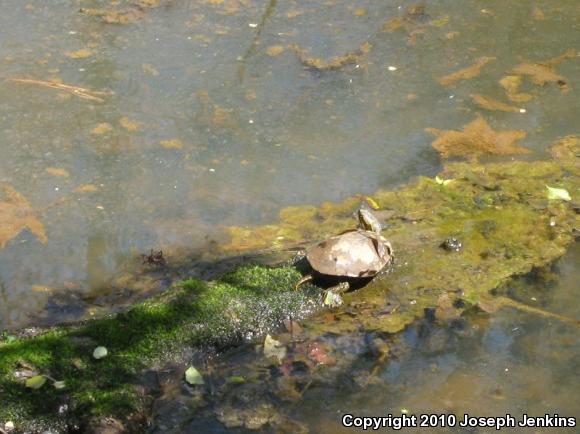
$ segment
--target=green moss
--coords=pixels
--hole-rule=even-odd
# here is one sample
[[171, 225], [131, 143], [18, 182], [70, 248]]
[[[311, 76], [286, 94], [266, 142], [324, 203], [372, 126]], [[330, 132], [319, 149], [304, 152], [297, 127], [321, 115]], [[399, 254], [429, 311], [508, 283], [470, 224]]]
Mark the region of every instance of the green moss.
[[[215, 282], [209, 284], [195, 280], [188, 280], [166, 294], [136, 306], [130, 310], [115, 317], [92, 321], [76, 327], [53, 329], [33, 338], [4, 339], [0, 345], [0, 393], [2, 400], [0, 407], [0, 420], [11, 420], [21, 427], [56, 426], [62, 418], [57, 417], [57, 410], [65, 395], [70, 397], [72, 411], [67, 421], [71, 425], [92, 415], [108, 415], [121, 416], [142, 410], [147, 403], [138, 393], [134, 385], [138, 383], [140, 373], [146, 368], [169, 359], [185, 348], [193, 346], [217, 346], [239, 341], [240, 337], [258, 335], [277, 326], [286, 317], [302, 318], [314, 310], [314, 293], [291, 291], [292, 286], [301, 276], [294, 268], [287, 267], [271, 268], [259, 266], [245, 266]], [[66, 388], [58, 391], [48, 383], [39, 390], [28, 389], [14, 377], [20, 361], [33, 365], [41, 373], [66, 382]], [[109, 354], [105, 359], [93, 360], [92, 351], [99, 345], [106, 346]]]

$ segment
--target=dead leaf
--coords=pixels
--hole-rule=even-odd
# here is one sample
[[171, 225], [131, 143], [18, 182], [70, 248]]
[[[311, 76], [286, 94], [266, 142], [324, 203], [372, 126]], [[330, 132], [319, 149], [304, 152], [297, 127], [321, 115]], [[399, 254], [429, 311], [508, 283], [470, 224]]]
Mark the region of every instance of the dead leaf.
[[495, 111], [493, 110], [508, 112], [513, 112], [515, 113], [520, 112], [520, 108], [512, 106], [508, 104], [495, 100], [495, 99], [478, 94], [472, 94], [471, 97], [474, 103], [478, 106], [484, 109]]
[[359, 49], [327, 60], [310, 56], [307, 51], [294, 44], [289, 46], [289, 47], [296, 55], [298, 59], [304, 66], [322, 71], [339, 69], [349, 64], [360, 62], [365, 57], [370, 53], [372, 46], [368, 41], [360, 45]]
[[159, 76], [159, 72], [153, 65], [149, 64], [142, 64], [142, 69], [145, 74], [152, 76]]
[[69, 177], [70, 175], [68, 171], [64, 169], [60, 168], [52, 167], [48, 167], [45, 171], [51, 175], [59, 177]]
[[507, 97], [513, 102], [520, 102], [520, 103], [529, 101], [533, 99], [533, 95], [526, 93], [519, 93], [519, 88], [522, 82], [522, 77], [519, 75], [507, 75], [502, 78], [498, 83], [505, 89]]
[[78, 12], [88, 15], [100, 17], [102, 21], [108, 24], [129, 24], [143, 19], [146, 15], [144, 11], [137, 8], [126, 9], [122, 10], [114, 10], [91, 8], [81, 8]]
[[183, 143], [178, 139], [171, 139], [169, 140], [163, 140], [160, 142], [161, 146], [167, 149], [182, 149], [183, 147]]
[[266, 53], [270, 56], [276, 56], [284, 52], [285, 51], [285, 47], [281, 45], [273, 45], [275, 46], [271, 46], [266, 49]]
[[68, 51], [64, 53], [65, 56], [74, 59], [81, 59], [89, 57], [94, 53], [90, 50], [85, 48], [74, 51]]
[[125, 129], [128, 131], [132, 132], [136, 132], [140, 129], [140, 125], [139, 123], [132, 120], [127, 117], [121, 117], [119, 120], [119, 124]]
[[37, 237], [42, 244], [48, 242], [44, 226], [41, 221], [37, 218], [33, 209], [28, 201], [19, 193], [10, 186], [6, 184], [0, 184], [0, 188], [3, 192], [4, 199], [0, 203], [0, 249], [4, 248], [9, 241], [19, 235], [21, 231], [27, 229]]
[[539, 7], [535, 6], [532, 15], [534, 19], [540, 21], [545, 20], [545, 14]]
[[436, 136], [436, 140], [432, 142], [432, 146], [440, 153], [443, 158], [447, 158], [457, 156], [475, 159], [482, 155], [498, 155], [521, 154], [529, 153], [529, 150], [517, 145], [516, 142], [526, 136], [525, 132], [521, 130], [501, 131], [494, 131], [482, 117], [477, 117], [475, 120], [464, 126], [462, 131], [448, 130], [441, 130], [427, 127], [426, 131]]
[[292, 19], [304, 14], [304, 11], [302, 10], [291, 10], [286, 13], [286, 17], [290, 19]]
[[497, 58], [493, 57], [482, 57], [477, 59], [474, 64], [468, 67], [442, 77], [438, 80], [440, 84], [444, 86], [448, 86], [460, 80], [465, 80], [473, 78], [477, 76], [481, 73], [481, 69], [486, 65]]
[[109, 132], [113, 129], [111, 125], [108, 123], [101, 123], [94, 127], [92, 131], [91, 129], [91, 134], [98, 135], [103, 135]]
[[93, 184], [83, 184], [79, 186], [73, 191], [82, 193], [93, 192], [97, 191], [97, 186]]
[[358, 17], [362, 17], [367, 15], [367, 9], [363, 7], [359, 7], [354, 10], [354, 15]]
[[560, 64], [565, 60], [578, 57], [575, 49], [569, 49], [561, 55], [545, 61], [534, 63], [522, 63], [513, 68], [510, 72], [510, 74], [521, 76], [528, 76], [533, 84], [540, 86], [543, 86], [550, 83], [556, 83], [564, 93], [570, 90], [566, 78], [555, 71], [555, 67]]

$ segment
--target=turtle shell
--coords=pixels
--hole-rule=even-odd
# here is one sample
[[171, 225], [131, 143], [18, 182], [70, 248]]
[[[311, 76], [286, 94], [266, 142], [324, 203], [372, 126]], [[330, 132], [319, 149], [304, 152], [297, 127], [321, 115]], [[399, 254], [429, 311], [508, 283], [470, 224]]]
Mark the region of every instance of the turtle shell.
[[[392, 261], [392, 249], [390, 243], [383, 237], [373, 232], [360, 230], [353, 230], [331, 237], [308, 249], [305, 256], [313, 269], [322, 274], [333, 276], [358, 277], [372, 277]], [[385, 247], [383, 257], [378, 254], [377, 243], [382, 243]]]

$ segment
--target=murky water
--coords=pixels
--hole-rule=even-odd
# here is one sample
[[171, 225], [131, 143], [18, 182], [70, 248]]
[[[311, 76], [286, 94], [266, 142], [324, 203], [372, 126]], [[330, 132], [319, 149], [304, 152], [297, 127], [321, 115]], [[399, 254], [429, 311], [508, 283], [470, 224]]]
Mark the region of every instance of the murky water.
[[[76, 1], [41, 1], [14, 2], [3, 0], [0, 21], [0, 153], [0, 181], [8, 190], [2, 199], [11, 206], [11, 217], [0, 217], [2, 248], [0, 252], [0, 329], [24, 324], [29, 316], [42, 310], [50, 292], [68, 289], [88, 294], [107, 286], [118, 270], [135, 266], [134, 255], [153, 249], [202, 248], [212, 239], [221, 239], [220, 226], [270, 221], [284, 205], [338, 200], [354, 194], [397, 185], [418, 174], [433, 175], [440, 167], [440, 159], [430, 145], [433, 138], [424, 128], [458, 129], [481, 113], [494, 128], [527, 131], [521, 144], [533, 151], [532, 157], [542, 157], [546, 146], [560, 136], [576, 132], [580, 103], [577, 94], [580, 60], [568, 59], [556, 67], [567, 83], [538, 86], [525, 82], [521, 90], [534, 95], [530, 102], [514, 104], [526, 113], [477, 109], [469, 96], [475, 93], [506, 100], [498, 81], [519, 62], [551, 59], [578, 45], [580, 9], [576, 0], [553, 3], [528, 1], [507, 4], [501, 1], [425, 2], [425, 12], [407, 15], [399, 29], [383, 32], [385, 22], [404, 15], [411, 2], [338, 1], [288, 2], [246, 0]], [[482, 56], [496, 57], [475, 77], [444, 88], [436, 79], [471, 65]], [[330, 71], [305, 66], [307, 56], [329, 62], [354, 52], [351, 61]], [[87, 95], [45, 86], [47, 80], [88, 89]], [[19, 82], [10, 79], [32, 79], [38, 82]], [[129, 20], [125, 25], [105, 21]], [[357, 51], [366, 43], [366, 54]]]
[[[361, 330], [340, 335], [329, 334], [322, 340], [325, 356], [320, 351], [309, 355], [323, 363], [315, 368], [298, 357], [301, 339], [287, 348], [295, 360], [290, 366], [285, 362], [280, 365], [267, 360], [252, 347], [231, 351], [222, 359], [214, 362], [207, 381], [215, 387], [200, 404], [199, 397], [183, 384], [182, 376], [177, 376], [178, 392], [165, 393], [154, 407], [157, 412], [152, 431], [156, 433], [201, 432], [213, 433], [248, 432], [351, 433], [363, 430], [342, 426], [343, 415], [386, 417], [390, 414], [400, 417], [403, 412], [418, 417], [416, 426], [407, 425], [401, 432], [412, 433], [437, 432], [470, 433], [512, 432], [523, 433], [578, 432], [580, 393], [580, 328], [576, 325], [506, 308], [492, 315], [474, 312], [459, 320], [447, 323], [425, 319], [408, 328], [393, 342], [372, 331]], [[580, 244], [576, 243], [568, 254], [540, 279], [527, 277], [512, 283], [506, 291], [514, 298], [553, 313], [580, 318], [580, 308], [576, 302], [579, 277]], [[559, 416], [575, 418], [576, 427], [559, 428], [529, 427], [480, 428], [459, 426], [466, 414], [475, 417], [512, 415], [516, 424], [526, 415], [530, 417]], [[443, 415], [450, 425], [442, 429], [440, 419], [431, 427], [420, 427], [420, 414]], [[230, 393], [222, 393], [224, 379], [250, 373], [245, 384], [230, 386]], [[388, 347], [388, 357], [381, 357], [380, 345]], [[244, 372], [243, 366], [255, 366]], [[389, 427], [380, 432], [393, 432]], [[300, 393], [293, 391], [296, 384]]]

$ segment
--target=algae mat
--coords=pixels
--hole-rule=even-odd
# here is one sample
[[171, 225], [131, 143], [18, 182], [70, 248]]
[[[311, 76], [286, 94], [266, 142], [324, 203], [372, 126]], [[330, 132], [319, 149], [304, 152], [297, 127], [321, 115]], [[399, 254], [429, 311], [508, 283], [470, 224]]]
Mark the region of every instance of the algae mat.
[[[420, 178], [396, 191], [380, 191], [371, 197], [380, 209], [376, 212], [388, 226], [385, 232], [395, 248], [397, 265], [392, 271], [376, 279], [362, 290], [347, 294], [344, 305], [329, 315], [314, 315], [301, 322], [312, 338], [328, 333], [339, 333], [354, 330], [376, 330], [391, 333], [397, 332], [432, 308], [440, 319], [452, 318], [474, 304], [489, 309], [495, 299], [489, 294], [513, 277], [546, 265], [562, 255], [577, 233], [579, 220], [577, 198], [580, 182], [578, 160], [580, 141], [577, 137], [566, 137], [552, 147], [553, 160], [488, 164], [450, 163], [437, 179]], [[300, 276], [296, 269], [288, 265], [276, 267], [245, 266], [213, 282], [189, 281], [120, 315], [74, 326], [58, 327], [30, 337], [3, 337], [0, 343], [0, 422], [13, 422], [18, 429], [37, 433], [49, 428], [60, 430], [83, 429], [91, 417], [116, 416], [130, 426], [138, 426], [151, 401], [150, 392], [139, 385], [143, 372], [171, 360], [191, 360], [196, 348], [226, 346], [263, 335], [289, 317], [299, 321], [318, 310], [319, 289], [308, 286], [305, 291], [295, 292], [291, 289]], [[283, 210], [278, 224], [248, 228], [230, 228], [231, 241], [221, 247], [223, 253], [275, 247], [279, 248], [321, 238], [352, 226], [352, 213], [361, 198], [352, 198], [340, 204], [325, 203], [320, 207], [296, 207]], [[441, 242], [450, 236], [459, 239], [464, 247], [459, 252], [440, 249]], [[48, 381], [41, 387], [25, 387], [26, 380], [40, 376]], [[108, 348], [107, 358], [96, 359], [92, 353], [98, 345]], [[28, 386], [39, 386], [39, 381], [31, 381]]]

